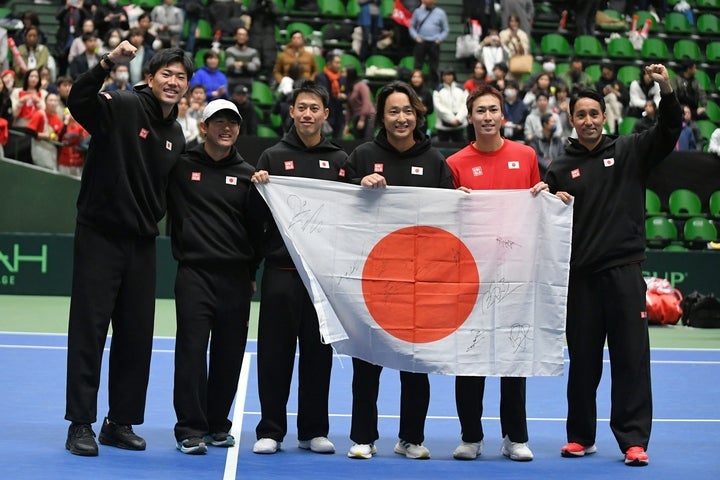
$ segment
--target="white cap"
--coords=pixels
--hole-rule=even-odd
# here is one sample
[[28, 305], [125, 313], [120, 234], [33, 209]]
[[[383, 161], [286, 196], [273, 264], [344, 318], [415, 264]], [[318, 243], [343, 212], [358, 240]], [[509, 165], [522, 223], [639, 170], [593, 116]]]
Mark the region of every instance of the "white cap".
[[243, 120], [238, 110], [236, 105], [232, 102], [224, 99], [218, 99], [212, 101], [208, 103], [203, 111], [202, 117], [202, 121], [205, 122], [211, 117], [215, 114], [221, 111], [226, 110], [232, 111], [238, 118], [239, 122]]

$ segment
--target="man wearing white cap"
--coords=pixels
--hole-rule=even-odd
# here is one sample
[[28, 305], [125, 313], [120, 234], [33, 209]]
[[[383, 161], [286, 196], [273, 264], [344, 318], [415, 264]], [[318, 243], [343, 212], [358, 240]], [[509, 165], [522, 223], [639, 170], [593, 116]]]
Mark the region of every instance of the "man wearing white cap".
[[[183, 154], [170, 175], [168, 197], [173, 256], [179, 261], [175, 288], [177, 323], [174, 384], [174, 404], [177, 420], [174, 430], [178, 449], [185, 454], [205, 454], [208, 446], [231, 447], [235, 444], [228, 415], [236, 392], [247, 337], [251, 298], [255, 288], [254, 275], [259, 263], [255, 239], [259, 237], [248, 221], [246, 198], [252, 182], [268, 174], [258, 172], [240, 156], [234, 146], [240, 130], [242, 119], [234, 103], [221, 99], [207, 103], [199, 127], [206, 141]], [[206, 360], [206, 354], [211, 333], [209, 369]]]

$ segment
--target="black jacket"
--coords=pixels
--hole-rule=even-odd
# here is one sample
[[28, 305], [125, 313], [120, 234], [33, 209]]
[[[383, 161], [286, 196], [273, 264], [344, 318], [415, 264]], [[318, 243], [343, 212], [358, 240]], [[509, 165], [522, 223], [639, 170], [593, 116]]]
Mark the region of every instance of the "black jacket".
[[600, 144], [592, 151], [586, 150], [576, 139], [570, 138], [564, 154], [550, 163], [546, 180], [551, 192], [565, 191], [574, 196], [574, 215], [570, 267], [573, 272], [590, 273], [625, 264], [643, 261], [645, 257], [644, 199], [646, 183], [650, 170], [672, 152], [681, 131], [682, 121], [681, 107], [674, 93], [663, 96], [659, 106], [657, 125], [642, 133], [624, 136], [604, 135]]
[[[266, 170], [271, 175], [301, 177], [337, 181], [345, 181], [345, 176], [342, 167], [348, 155], [338, 146], [325, 138], [317, 145], [312, 147], [306, 147], [300, 139], [293, 127], [277, 144], [265, 150], [261, 155], [256, 166], [256, 170]], [[265, 268], [296, 268], [285, 246], [280, 233], [267, 206], [255, 188], [250, 195], [251, 203], [251, 209], [254, 221], [261, 224], [264, 231], [261, 256], [265, 258]]]
[[443, 188], [454, 188], [452, 173], [441, 153], [431, 146], [430, 139], [422, 133], [415, 132], [416, 144], [405, 152], [399, 152], [388, 142], [385, 129], [381, 129], [373, 141], [359, 145], [348, 158], [344, 168], [348, 179], [354, 183], [359, 184], [362, 178], [375, 172], [386, 178], [388, 185]]
[[79, 223], [110, 233], [151, 237], [158, 236], [157, 224], [166, 212], [166, 191], [169, 173], [186, 146], [181, 126], [176, 122], [177, 112], [176, 106], [168, 117], [164, 119], [160, 103], [146, 85], [131, 91], [99, 92], [107, 73], [99, 64], [76, 79], [68, 99], [68, 106], [73, 116], [92, 136], [85, 162], [77, 205]]
[[216, 161], [209, 157], [201, 144], [182, 155], [170, 174], [168, 189], [168, 211], [170, 220], [173, 256], [181, 263], [218, 266], [231, 266], [245, 264], [252, 266], [249, 273], [253, 274], [258, 263], [255, 258], [259, 236], [254, 236], [248, 227], [247, 198], [252, 184], [250, 180], [254, 172], [254, 167], [246, 163], [234, 147], [226, 158]]

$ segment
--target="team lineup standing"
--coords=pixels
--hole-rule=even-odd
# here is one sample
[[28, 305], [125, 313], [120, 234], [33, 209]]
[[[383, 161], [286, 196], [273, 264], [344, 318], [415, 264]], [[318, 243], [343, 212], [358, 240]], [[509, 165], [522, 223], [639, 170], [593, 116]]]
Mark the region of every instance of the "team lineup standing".
[[[132, 450], [145, 450], [145, 443], [131, 428], [143, 422], [152, 335], [156, 225], [165, 210], [165, 187], [185, 142], [175, 118], [179, 99], [184, 95], [193, 72], [192, 62], [178, 49], [162, 50], [149, 65], [148, 85], [133, 92], [95, 93], [114, 63], [129, 63], [135, 50], [125, 41], [77, 82], [69, 102], [74, 114], [93, 135], [78, 206], [73, 289], [69, 329], [67, 418], [71, 423], [65, 447], [76, 455], [93, 456], [99, 454], [91, 424], [95, 422], [100, 356], [111, 317], [114, 333], [110, 364], [110, 408], [100, 433], [100, 443]], [[298, 447], [318, 453], [335, 453], [329, 437], [328, 403], [332, 349], [321, 342], [315, 310], [269, 211], [249, 182], [268, 182], [268, 174], [306, 177], [337, 181], [355, 181], [369, 188], [390, 184], [465, 189], [527, 188], [534, 194], [548, 187], [540, 179], [534, 152], [501, 138], [502, 96], [490, 87], [480, 87], [468, 98], [468, 119], [473, 125], [477, 140], [445, 161], [419, 130], [424, 109], [411, 87], [399, 81], [384, 87], [377, 100], [380, 131], [374, 141], [359, 146], [350, 157], [321, 134], [329, 115], [327, 90], [309, 81], [294, 91], [290, 112], [294, 127], [277, 144], [262, 153], [254, 173], [245, 165], [238, 174], [248, 194], [236, 205], [264, 237], [255, 241], [250, 230], [242, 240], [241, 276], [228, 282], [244, 292], [229, 314], [243, 323], [221, 350], [244, 349], [253, 275], [260, 258], [265, 260], [258, 333], [258, 385], [262, 414], [253, 451], [267, 455], [278, 451], [287, 432], [287, 404], [296, 348], [300, 348], [299, 372]], [[589, 332], [578, 327], [587, 302], [596, 302], [601, 313], [605, 296], [626, 288], [632, 292], [618, 313], [627, 320], [644, 311], [638, 274], [644, 246], [641, 191], [649, 169], [671, 151], [676, 139], [676, 100], [663, 65], [646, 67], [661, 89], [660, 122], [646, 134], [618, 138], [601, 134], [606, 110], [602, 97], [585, 92], [571, 102], [571, 118], [579, 137], [549, 166], [549, 188], [565, 201], [575, 197], [575, 220], [600, 232], [595, 239], [610, 231], [626, 249], [619, 252], [603, 251], [583, 232], [574, 231], [568, 310], [568, 341], [572, 365], [568, 382], [568, 442], [561, 455], [574, 458], [595, 452], [595, 412], [590, 406], [602, 371], [587, 354], [617, 333], [607, 326]], [[234, 446], [228, 416], [243, 355], [216, 384], [211, 343], [210, 376], [201, 356], [208, 343], [209, 324], [200, 329], [202, 343], [196, 343], [185, 329], [200, 311], [184, 301], [228, 273], [224, 268], [218, 277], [215, 262], [228, 260], [220, 255], [201, 265], [199, 277], [187, 251], [173, 250], [181, 264], [177, 279], [178, 329], [176, 373], [177, 448], [185, 453], [203, 453], [207, 445]], [[610, 348], [637, 363], [621, 378], [613, 374], [613, 413], [611, 425], [628, 465], [646, 465], [652, 411], [649, 389], [649, 346], [646, 321], [625, 332], [640, 343], [625, 342]], [[371, 458], [377, 433], [377, 386], [382, 368], [354, 358], [352, 447], [348, 457]], [[394, 451], [410, 458], [429, 458], [429, 451], [421, 445], [429, 395], [427, 375], [402, 372], [400, 439]], [[501, 379], [502, 454], [514, 460], [531, 460], [525, 415], [525, 378]], [[481, 454], [483, 435], [481, 423], [484, 378], [457, 378], [456, 398], [463, 436], [454, 458], [471, 460]], [[242, 120], [236, 108], [208, 106], [203, 121], [207, 138], [218, 128], [214, 143], [199, 147], [185, 160], [243, 163], [234, 148], [211, 150], [235, 135]], [[99, 166], [93, 158], [112, 147], [119, 162], [161, 160], [141, 169], [131, 162], [121, 171], [119, 187], [127, 197], [110, 215], [101, 208], [115, 206], [101, 188], [118, 169]], [[613, 204], [606, 189], [592, 202], [586, 199], [590, 190], [585, 179], [609, 173], [612, 167], [627, 169], [631, 178]], [[591, 220], [596, 205], [619, 205], [620, 199], [632, 206], [634, 235], [625, 226]], [[439, 174], [425, 182], [396, 170], [407, 162], [430, 162], [425, 169]], [[105, 128], [117, 114], [139, 119], [120, 133]], [[607, 282], [607, 290], [592, 297], [587, 291], [595, 280]], [[520, 172], [499, 173], [502, 166], [522, 159]], [[482, 164], [480, 171], [497, 173], [489, 183], [476, 175], [475, 163]], [[189, 392], [200, 392], [199, 402], [183, 400], [181, 385]], [[184, 204], [181, 191], [170, 189], [175, 208]], [[105, 265], [102, 277], [89, 275], [90, 266]], [[177, 226], [185, 220], [179, 207], [171, 212]], [[138, 136], [137, 145], [128, 152], [126, 139]], [[606, 170], [584, 165], [599, 158]], [[631, 153], [655, 163], [630, 162]], [[377, 171], [379, 153], [391, 157]], [[587, 321], [605, 321], [600, 313]], [[207, 417], [197, 423], [195, 410]], [[222, 299], [215, 298], [209, 303], [220, 306]], [[216, 406], [207, 400], [222, 397]], [[196, 375], [184, 376], [190, 366]], [[124, 323], [137, 327], [131, 333]], [[514, 174], [528, 174], [518, 181]]]

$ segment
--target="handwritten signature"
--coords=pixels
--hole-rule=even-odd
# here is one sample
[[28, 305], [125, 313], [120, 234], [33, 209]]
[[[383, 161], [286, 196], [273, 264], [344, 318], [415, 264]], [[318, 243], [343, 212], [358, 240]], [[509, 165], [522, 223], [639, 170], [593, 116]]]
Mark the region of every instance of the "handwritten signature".
[[486, 335], [484, 331], [476, 329], [472, 329], [471, 331], [474, 335], [474, 337], [472, 343], [467, 347], [465, 351], [466, 353], [475, 348], [480, 342], [480, 341], [486, 337]]
[[504, 237], [499, 237], [495, 239], [499, 246], [509, 250], [516, 246], [520, 246], [519, 244], [512, 240], [503, 238]]
[[486, 311], [498, 304], [509, 295], [522, 286], [523, 285], [517, 285], [513, 288], [510, 283], [506, 281], [504, 277], [490, 286], [488, 291], [484, 294], [482, 302], [483, 304], [483, 310]]
[[322, 226], [321, 213], [324, 207], [324, 203], [320, 207], [314, 210], [308, 207], [306, 201], [296, 195], [290, 195], [287, 199], [287, 203], [293, 213], [293, 215], [288, 227], [291, 230], [295, 225], [299, 225], [300, 229], [307, 233], [312, 233], [321, 231]]
[[530, 324], [522, 324], [516, 323], [511, 326], [510, 341], [514, 348], [515, 352], [522, 351], [526, 351], [528, 342], [531, 340], [530, 335]]

